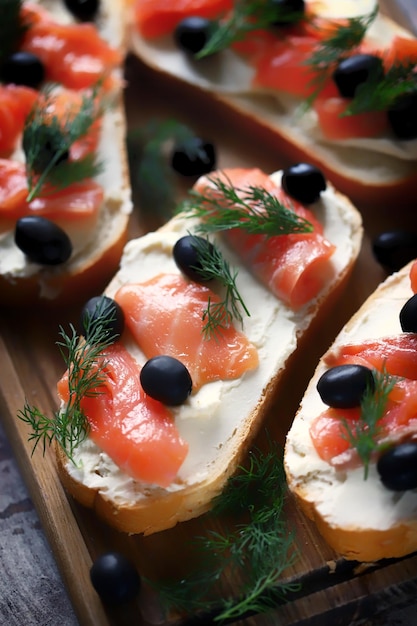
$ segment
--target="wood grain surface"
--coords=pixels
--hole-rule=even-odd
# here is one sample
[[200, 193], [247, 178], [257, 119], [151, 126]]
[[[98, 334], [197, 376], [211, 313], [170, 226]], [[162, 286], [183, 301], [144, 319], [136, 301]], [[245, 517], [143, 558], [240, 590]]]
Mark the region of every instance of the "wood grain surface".
[[[56, 406], [55, 385], [64, 368], [55, 345], [59, 326], [74, 318], [73, 310], [61, 315], [38, 316], [36, 311], [23, 311], [19, 315], [2, 313], [0, 319], [0, 355], [2, 368], [0, 406], [0, 625], [21, 626], [142, 626], [161, 623], [157, 601], [146, 587], [139, 599], [122, 610], [114, 611], [104, 608], [89, 582], [89, 569], [96, 556], [107, 549], [119, 549], [133, 558], [142, 571], [158, 575], [168, 568], [178, 567], [190, 537], [204, 529], [204, 520], [195, 520], [149, 538], [124, 536], [103, 525], [96, 517], [66, 497], [57, 476], [52, 455], [31, 454], [22, 425], [11, 417], [22, 407], [26, 396], [45, 410]], [[304, 590], [289, 604], [268, 615], [248, 618], [238, 623], [246, 626], [335, 625], [365, 624], [377, 626], [415, 626], [417, 618], [417, 556], [364, 568], [353, 567], [337, 558], [290, 500], [287, 511], [291, 525], [297, 528], [297, 543], [301, 556], [288, 575], [303, 579]], [[271, 172], [281, 166], [280, 156], [267, 151], [253, 136], [247, 136], [194, 106], [194, 101], [185, 101], [172, 85], [156, 83], [151, 73], [130, 57], [126, 65], [127, 80], [126, 109], [132, 127], [155, 117], [179, 119], [211, 139], [219, 149], [219, 165], [255, 166]], [[362, 251], [347, 290], [310, 346], [302, 371], [297, 371], [297, 384], [290, 370], [291, 393], [284, 394], [280, 406], [282, 428], [274, 431], [281, 440], [315, 363], [341, 326], [386, 275], [371, 255], [371, 242], [374, 235], [388, 228], [400, 227], [417, 228], [415, 216], [394, 210], [390, 214], [378, 215], [362, 206], [366, 234]], [[387, 0], [380, 3], [385, 12], [417, 33], [417, 0]], [[135, 213], [131, 227], [132, 237], [141, 231], [139, 215]]]

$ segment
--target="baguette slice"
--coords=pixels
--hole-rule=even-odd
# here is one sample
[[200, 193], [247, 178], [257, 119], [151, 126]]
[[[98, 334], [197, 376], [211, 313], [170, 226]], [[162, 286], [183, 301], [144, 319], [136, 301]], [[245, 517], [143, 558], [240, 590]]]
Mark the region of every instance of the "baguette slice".
[[[130, 35], [130, 48], [137, 58], [156, 73], [160, 78], [164, 77], [170, 83], [178, 81], [184, 91], [184, 97], [193, 98], [204, 107], [209, 101], [211, 115], [217, 115], [220, 124], [226, 123], [238, 126], [240, 132], [245, 129], [275, 149], [287, 163], [308, 161], [317, 165], [340, 191], [350, 197], [355, 204], [373, 207], [389, 207], [398, 202], [408, 206], [417, 190], [417, 140], [401, 141], [390, 135], [374, 139], [326, 140], [318, 128], [313, 112], [300, 116], [301, 100], [284, 94], [260, 89], [254, 90], [251, 84], [253, 68], [230, 50], [221, 51], [214, 57], [195, 62], [176, 46], [171, 35], [148, 39], [141, 36], [131, 16]], [[355, 2], [340, 0], [336, 2], [310, 2], [314, 9], [327, 17], [367, 15], [376, 4], [371, 0], [360, 0]], [[386, 45], [395, 34], [407, 37], [413, 36], [380, 13], [367, 34], [376, 47]]]
[[[0, 290], [2, 307], [24, 306], [31, 302], [41, 305], [64, 307], [85, 299], [97, 290], [102, 290], [117, 269], [127, 236], [128, 223], [132, 207], [129, 175], [125, 144], [126, 124], [123, 100], [123, 67], [113, 69], [114, 87], [112, 94], [113, 105], [107, 109], [103, 117], [97, 159], [104, 166], [95, 180], [104, 188], [104, 197], [95, 227], [86, 233], [73, 234], [70, 224], [65, 228], [73, 244], [73, 253], [67, 262], [56, 266], [44, 266], [30, 261], [14, 243], [14, 231], [8, 230], [2, 232], [0, 223]], [[120, 6], [110, 0], [102, 0], [94, 23], [102, 37], [113, 47], [126, 52], [126, 30]], [[75, 21], [63, 2], [39, 0], [38, 4], [47, 9], [58, 23], [69, 24]], [[21, 151], [17, 150], [17, 160], [23, 159]]]
[[[287, 438], [284, 457], [286, 474], [289, 487], [303, 511], [316, 525], [319, 531], [334, 550], [346, 558], [370, 562], [384, 558], [401, 557], [417, 550], [417, 490], [397, 492], [386, 489], [379, 478], [375, 460], [370, 464], [369, 477], [365, 481], [363, 466], [338, 471], [319, 457], [313, 445], [309, 432], [311, 423], [325, 408], [316, 389], [317, 381], [327, 368], [323, 361], [325, 354], [320, 361], [306, 391]], [[400, 271], [388, 277], [364, 303], [336, 338], [329, 351], [348, 343], [358, 343], [362, 341], [402, 333], [398, 314], [406, 301], [413, 295], [410, 285], [410, 263]]]
[[[259, 351], [259, 367], [234, 381], [218, 381], [204, 385], [180, 407], [173, 409], [180, 436], [189, 443], [189, 451], [175, 481], [167, 488], [139, 483], [125, 474], [88, 438], [75, 449], [75, 464], [70, 462], [61, 448], [57, 448], [58, 470], [63, 483], [71, 494], [84, 505], [92, 508], [111, 525], [124, 532], [149, 534], [172, 527], [178, 522], [196, 517], [209, 510], [211, 500], [222, 491], [226, 481], [241, 462], [263, 419], [273, 398], [279, 394], [280, 381], [288, 362], [296, 355], [300, 342], [305, 342], [313, 321], [325, 315], [324, 310], [344, 287], [360, 250], [362, 235], [361, 217], [350, 201], [329, 185], [311, 209], [324, 225], [325, 236], [336, 245], [329, 280], [315, 299], [296, 312], [289, 309], [256, 280], [217, 236], [212, 236], [232, 268], [238, 270], [237, 287], [251, 315], [244, 319], [243, 331]], [[193, 220], [178, 215], [158, 230], [131, 241], [126, 246], [119, 271], [105, 291], [111, 298], [122, 285], [144, 281], [162, 272], [179, 272], [172, 257], [172, 249], [176, 241], [191, 229]], [[147, 360], [125, 331], [122, 341], [141, 366]], [[279, 183], [281, 176], [279, 171], [271, 176]]]

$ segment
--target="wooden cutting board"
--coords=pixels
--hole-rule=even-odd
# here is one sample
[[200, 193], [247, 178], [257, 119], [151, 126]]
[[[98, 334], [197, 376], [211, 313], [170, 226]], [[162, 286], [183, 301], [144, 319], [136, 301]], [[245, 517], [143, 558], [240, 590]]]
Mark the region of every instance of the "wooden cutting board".
[[[15, 417], [27, 398], [48, 413], [56, 408], [55, 385], [63, 370], [63, 364], [55, 343], [58, 338], [58, 326], [77, 319], [78, 309], [59, 314], [41, 315], [35, 311], [12, 314], [2, 313], [0, 325], [0, 355], [2, 366], [0, 405], [2, 420], [59, 566], [81, 626], [143, 625], [157, 622], [154, 612], [158, 612], [158, 602], [146, 587], [139, 599], [124, 609], [115, 611], [105, 609], [90, 584], [89, 569], [94, 559], [104, 551], [114, 549], [122, 551], [135, 561], [140, 571], [157, 577], [167, 570], [175, 570], [186, 555], [190, 539], [214, 524], [207, 517], [182, 524], [168, 531], [149, 537], [125, 536], [104, 525], [92, 514], [67, 497], [57, 477], [54, 461], [48, 450], [44, 458], [39, 449], [32, 457], [25, 426]], [[286, 511], [290, 526], [296, 530], [296, 546], [300, 556], [284, 576], [301, 583], [301, 589], [289, 602], [269, 614], [247, 617], [244, 624], [267, 626], [279, 623], [283, 626], [299, 624], [354, 624], [387, 607], [415, 599], [417, 587], [417, 554], [401, 560], [365, 565], [343, 562], [326, 544], [289, 498]], [[127, 81], [126, 106], [131, 128], [154, 119], [175, 119], [183, 122], [215, 143], [219, 155], [218, 166], [256, 166], [268, 172], [286, 165], [280, 156], [260, 143], [255, 134], [242, 134], [240, 129], [214, 115], [202, 100], [196, 108], [194, 100], [184, 98], [169, 81], [161, 83], [134, 59], [129, 57], [126, 67]], [[385, 229], [402, 227], [415, 228], [414, 215], [399, 214], [397, 209], [381, 215], [359, 206], [363, 214], [366, 234], [362, 251], [346, 292], [329, 313], [326, 325], [319, 329], [297, 369], [288, 371], [286, 386], [266, 425], [280, 443], [284, 442], [285, 434], [306, 384], [318, 359], [336, 333], [385, 275], [371, 255], [371, 242], [374, 235]], [[147, 227], [143, 215], [136, 209], [131, 226], [131, 237], [141, 234]], [[393, 17], [401, 16], [400, 7], [404, 6], [411, 17], [411, 3], [382, 3]], [[236, 592], [236, 583], [224, 576], [222, 593], [228, 594]], [[262, 443], [263, 432], [256, 443]], [[216, 528], [221, 531], [221, 521]]]

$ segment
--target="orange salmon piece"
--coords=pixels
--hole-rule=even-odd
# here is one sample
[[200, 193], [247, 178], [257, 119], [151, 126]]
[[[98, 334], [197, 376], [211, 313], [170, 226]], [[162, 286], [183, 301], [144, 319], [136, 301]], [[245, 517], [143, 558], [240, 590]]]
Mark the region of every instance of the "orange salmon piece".
[[359, 409], [345, 409], [342, 413], [340, 410], [329, 408], [319, 415], [312, 423], [310, 427], [310, 436], [314, 446], [319, 456], [325, 461], [330, 462], [336, 457], [350, 449], [350, 445], [346, 435], [347, 431], [342, 420], [343, 417], [352, 429], [359, 418]]
[[52, 220], [57, 223], [78, 222], [82, 228], [83, 220], [90, 220], [98, 212], [104, 197], [103, 187], [91, 179], [86, 179], [58, 191], [46, 190], [45, 195], [36, 198], [28, 203], [27, 199], [28, 191], [26, 173], [24, 164], [6, 159], [0, 159], [0, 219], [5, 220], [11, 220], [15, 221], [21, 217], [28, 215], [38, 215]]
[[17, 141], [23, 130], [25, 121], [38, 96], [38, 92], [29, 87], [11, 84], [0, 85], [0, 157], [7, 157], [15, 150]]
[[26, 33], [20, 49], [34, 54], [39, 57], [45, 67], [47, 80], [61, 84], [72, 89], [81, 89], [90, 87], [109, 74], [113, 68], [121, 64], [122, 60], [122, 54], [102, 39], [94, 25], [88, 23], [74, 24], [58, 24], [48, 19], [38, 19]]
[[377, 137], [383, 134], [388, 128], [388, 119], [385, 111], [368, 111], [351, 115], [343, 115], [350, 103], [350, 100], [336, 95], [327, 98], [324, 94], [317, 97], [313, 105], [318, 117], [318, 123], [325, 137], [332, 139], [337, 139], [341, 140], [353, 137]]
[[[216, 177], [233, 186], [240, 197], [244, 197], [250, 187], [262, 187], [301, 217], [307, 219], [313, 226], [313, 232], [287, 235], [270, 236], [249, 234], [243, 229], [235, 228], [223, 233], [225, 240], [240, 256], [243, 262], [258, 279], [279, 298], [293, 309], [298, 309], [316, 296], [325, 284], [333, 271], [330, 260], [336, 247], [322, 236], [323, 228], [311, 211], [286, 195], [282, 188], [277, 186], [265, 173], [258, 169], [223, 169]], [[207, 178], [199, 181], [195, 187], [196, 191], [212, 197], [221, 204], [220, 192], [209, 187]]]
[[410, 284], [413, 294], [417, 293], [417, 260], [416, 262], [415, 260], [410, 269]]
[[136, 0], [133, 8], [136, 27], [142, 36], [148, 38], [152, 38], [170, 34], [173, 32], [177, 24], [184, 18], [188, 16], [198, 16], [208, 18], [218, 18], [228, 11], [232, 9], [233, 4], [232, 0]]
[[204, 338], [203, 329], [205, 323], [202, 318], [209, 296], [213, 304], [219, 301], [219, 297], [208, 287], [191, 282], [176, 274], [161, 274], [145, 282], [122, 286], [113, 297], [123, 309], [127, 326], [141, 349], [148, 359], [158, 355], [166, 355], [178, 358], [190, 371], [194, 392], [204, 384], [212, 381], [234, 379], [238, 378], [248, 371], [256, 368], [259, 362], [256, 348], [250, 343], [244, 334], [238, 331], [231, 325], [209, 338]]
[[[90, 429], [89, 436], [123, 471], [136, 480], [165, 487], [169, 486], [175, 479], [188, 451], [188, 446], [180, 437], [171, 413], [166, 406], [146, 395], [140, 384], [140, 367], [122, 344], [118, 343], [107, 348], [103, 357], [105, 363], [103, 384], [97, 389], [97, 395], [82, 398], [81, 407], [87, 418]], [[58, 396], [65, 402], [69, 400], [68, 379], [68, 371], [58, 383]]]

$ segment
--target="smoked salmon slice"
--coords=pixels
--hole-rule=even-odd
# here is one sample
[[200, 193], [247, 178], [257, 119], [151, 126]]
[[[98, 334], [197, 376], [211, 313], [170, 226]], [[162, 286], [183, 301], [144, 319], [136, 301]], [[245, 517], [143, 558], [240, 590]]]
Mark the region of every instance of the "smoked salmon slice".
[[15, 150], [17, 142], [23, 130], [25, 121], [37, 99], [38, 95], [37, 91], [29, 87], [11, 84], [0, 85], [0, 156], [4, 158], [8, 157]]
[[[313, 228], [313, 232], [272, 236], [250, 234], [243, 229], [236, 228], [224, 232], [224, 237], [228, 244], [236, 251], [250, 271], [281, 300], [295, 310], [306, 304], [317, 295], [329, 279], [334, 270], [331, 264], [331, 259], [336, 247], [322, 236], [323, 228], [311, 211], [286, 195], [282, 188], [278, 186], [265, 174], [256, 168], [251, 170], [236, 168], [222, 170], [218, 176], [223, 182], [233, 185], [237, 194], [243, 198], [251, 187], [261, 187], [276, 197], [288, 208], [309, 221]], [[195, 186], [196, 191], [214, 199], [221, 205], [220, 192], [211, 185], [207, 177], [199, 180]]]
[[[401, 439], [411, 433], [417, 432], [417, 336], [413, 333], [402, 333], [401, 335], [384, 338], [359, 344], [348, 344], [328, 354], [326, 362], [329, 367], [352, 363], [366, 366], [399, 377], [389, 395], [385, 413], [378, 423], [377, 443], [386, 439], [394, 440]], [[321, 458], [331, 464], [340, 464], [338, 456], [344, 452], [343, 463], [356, 459], [356, 453], [351, 449], [347, 438], [344, 420], [354, 429], [360, 417], [360, 408], [340, 409], [328, 408], [314, 420], [310, 428], [310, 434], [314, 447]]]
[[0, 216], [2, 221], [15, 221], [20, 218], [29, 215], [38, 215], [52, 220], [58, 223], [67, 222], [76, 222], [82, 230], [84, 220], [91, 220], [92, 216], [97, 215], [104, 198], [104, 192], [102, 187], [92, 179], [87, 179], [73, 184], [59, 191], [47, 189], [44, 194], [39, 196], [28, 202], [28, 188], [25, 164], [7, 159], [0, 159]]
[[[164, 487], [169, 486], [175, 479], [188, 451], [188, 445], [180, 437], [171, 413], [166, 406], [146, 395], [140, 384], [140, 367], [122, 344], [117, 343], [106, 348], [103, 358], [105, 363], [103, 384], [97, 389], [95, 395], [84, 396], [81, 402], [81, 407], [85, 414], [90, 428], [89, 436], [123, 471], [136, 480]], [[69, 400], [68, 379], [67, 371], [58, 383], [58, 396], [65, 402]]]
[[161, 274], [145, 282], [122, 286], [116, 293], [114, 298], [124, 311], [126, 324], [141, 349], [148, 359], [161, 354], [178, 358], [189, 369], [195, 391], [204, 384], [212, 381], [238, 378], [248, 371], [256, 368], [259, 362], [256, 348], [249, 342], [245, 335], [230, 325], [209, 338], [205, 337], [203, 331], [204, 324], [203, 313], [207, 308], [208, 298], [214, 303], [219, 301], [219, 297], [208, 287], [189, 281], [177, 274]]
[[232, 8], [233, 4], [232, 0], [136, 0], [134, 7], [134, 19], [139, 32], [145, 37], [151, 38], [171, 34], [179, 22], [184, 18], [191, 15], [209, 18], [217, 18], [221, 16]]
[[30, 26], [25, 34], [19, 49], [35, 54], [45, 66], [46, 80], [58, 83], [72, 89], [83, 89], [93, 86], [101, 79], [109, 75], [114, 68], [121, 64], [123, 59], [121, 52], [109, 45], [100, 35], [94, 25], [89, 23], [71, 24], [58, 24], [48, 14], [36, 13], [31, 14], [29, 10]]

